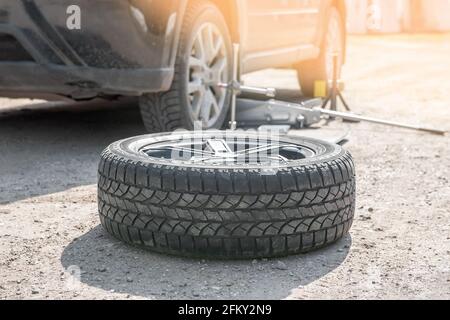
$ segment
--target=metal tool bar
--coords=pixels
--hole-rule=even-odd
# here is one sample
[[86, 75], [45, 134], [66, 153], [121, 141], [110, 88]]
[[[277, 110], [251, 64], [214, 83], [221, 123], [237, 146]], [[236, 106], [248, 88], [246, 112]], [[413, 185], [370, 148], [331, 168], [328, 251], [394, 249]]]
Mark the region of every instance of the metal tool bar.
[[232, 81], [228, 83], [217, 83], [213, 84], [221, 88], [225, 88], [231, 92], [231, 113], [230, 130], [236, 130], [237, 128], [236, 113], [237, 95], [241, 94], [242, 92], [255, 94], [273, 98], [276, 96], [276, 90], [272, 88], [263, 88], [240, 85], [238, 77], [239, 73], [240, 51], [240, 46], [236, 42], [233, 46], [233, 66]]
[[416, 130], [430, 133], [440, 135], [444, 135], [448, 132], [441, 130], [428, 128], [420, 126], [405, 124], [397, 122], [382, 120], [374, 118], [364, 116], [354, 115], [350, 113], [340, 112], [336, 111], [332, 111], [320, 108], [316, 108], [316, 110], [321, 112], [322, 115], [326, 115], [330, 116], [334, 118], [340, 118], [346, 120], [367, 122], [384, 125], [403, 128]]
[[275, 98], [276, 94], [276, 89], [272, 88], [263, 88], [248, 86], [238, 84], [240, 83], [228, 84], [224, 83], [220, 83], [219, 82], [218, 87], [223, 88], [230, 89], [237, 93], [235, 94], [246, 93], [255, 94], [271, 98]]
[[[239, 54], [240, 56], [239, 48], [240, 50], [239, 44], [233, 44], [233, 67], [232, 82], [233, 84], [238, 83], [239, 59]], [[237, 92], [232, 88], [228, 87], [228, 88], [231, 92], [231, 116], [230, 129], [234, 131], [235, 130], [237, 129], [236, 114], [236, 108]]]

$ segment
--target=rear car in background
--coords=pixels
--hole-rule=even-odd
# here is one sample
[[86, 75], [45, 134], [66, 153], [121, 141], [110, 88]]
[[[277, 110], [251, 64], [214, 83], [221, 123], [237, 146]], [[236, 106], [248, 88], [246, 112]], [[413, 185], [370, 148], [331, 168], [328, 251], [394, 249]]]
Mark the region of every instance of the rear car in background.
[[[217, 82], [229, 82], [232, 71], [232, 43], [240, 43], [240, 74], [268, 68], [297, 68], [302, 91], [306, 95], [313, 95], [315, 81], [330, 79], [332, 72], [332, 51], [339, 51], [339, 73], [345, 57], [345, 25], [346, 13], [344, 0], [134, 0], [100, 1], [82, 0], [1, 0], [0, 5], [0, 95], [11, 97], [69, 98], [77, 101], [98, 98], [115, 99], [125, 96], [139, 97], [142, 118], [149, 132], [171, 131], [180, 128], [192, 129], [195, 123], [201, 123], [204, 128], [221, 128], [227, 119], [230, 101], [229, 92], [217, 86]], [[79, 28], [70, 28], [69, 19], [79, 19]], [[79, 18], [76, 12], [67, 9], [79, 7]]]

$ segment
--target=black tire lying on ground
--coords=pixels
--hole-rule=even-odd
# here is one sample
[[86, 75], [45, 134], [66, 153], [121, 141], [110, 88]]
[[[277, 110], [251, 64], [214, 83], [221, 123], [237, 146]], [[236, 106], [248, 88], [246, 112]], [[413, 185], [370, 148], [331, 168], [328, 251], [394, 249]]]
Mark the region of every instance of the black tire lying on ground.
[[[355, 210], [355, 178], [354, 165], [350, 154], [337, 145], [308, 138], [280, 138], [277, 156], [284, 161], [278, 163], [264, 162], [257, 164], [245, 160], [241, 163], [218, 163], [204, 156], [201, 161], [185, 158], [185, 147], [178, 147], [178, 142], [189, 137], [200, 137], [202, 146], [207, 141], [223, 138], [224, 132], [206, 132], [199, 134], [189, 133], [157, 134], [126, 139], [110, 145], [102, 154], [99, 167], [98, 200], [101, 223], [110, 234], [130, 244], [164, 253], [195, 257], [240, 259], [249, 258], [267, 258], [308, 252], [335, 242], [347, 234], [352, 224]], [[243, 144], [250, 148], [244, 154], [249, 155], [253, 142], [260, 138], [260, 134], [244, 133], [232, 133], [232, 139], [249, 139]], [[175, 149], [184, 159], [171, 160]]]

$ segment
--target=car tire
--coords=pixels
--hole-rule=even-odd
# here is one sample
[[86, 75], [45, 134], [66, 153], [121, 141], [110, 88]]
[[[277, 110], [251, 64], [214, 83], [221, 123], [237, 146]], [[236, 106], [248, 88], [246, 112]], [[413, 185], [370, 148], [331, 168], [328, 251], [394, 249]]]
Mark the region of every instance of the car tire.
[[[337, 241], [347, 234], [352, 224], [355, 210], [355, 172], [351, 155], [338, 145], [307, 138], [292, 138], [284, 137], [280, 140], [282, 144], [294, 144], [313, 152], [313, 156], [278, 166], [270, 165], [202, 164], [156, 158], [155, 149], [149, 149], [155, 157], [149, 156], [142, 151], [150, 145], [164, 144], [173, 146], [178, 139], [193, 138], [217, 139], [223, 137], [224, 132], [191, 133], [182, 133], [149, 135], [126, 139], [110, 145], [102, 154], [99, 166], [98, 195], [99, 212], [101, 223], [108, 233], [127, 243], [157, 252], [184, 256], [226, 259], [269, 258], [304, 253], [321, 248]], [[259, 134], [233, 133], [230, 139], [260, 139]]]
[[[189, 1], [183, 21], [176, 60], [174, 77], [171, 87], [167, 92], [146, 94], [140, 98], [140, 108], [143, 121], [146, 128], [150, 133], [167, 132], [182, 128], [190, 130], [201, 127], [205, 129], [221, 129], [227, 117], [231, 98], [227, 90], [207, 83], [202, 85], [201, 81], [218, 82], [228, 82], [232, 75], [232, 47], [230, 34], [224, 17], [220, 10], [211, 2], [203, 0]], [[211, 48], [218, 43], [221, 38], [221, 45], [216, 57], [211, 58]], [[210, 99], [215, 99], [218, 108], [207, 104]], [[199, 37], [204, 42], [201, 46], [197, 45]], [[193, 57], [198, 58], [197, 65], [193, 65]], [[225, 60], [225, 67], [220, 70], [221, 62]], [[205, 39], [210, 32], [212, 41]], [[214, 41], [213, 46], [209, 47], [207, 43]], [[195, 85], [198, 91], [190, 92]], [[211, 107], [211, 112], [204, 111]], [[203, 54], [201, 51], [200, 47], [204, 48]], [[205, 119], [210, 115], [211, 119]], [[198, 61], [202, 62], [201, 67]]]
[[[327, 81], [332, 79], [333, 71], [333, 66], [331, 54], [334, 49], [338, 50], [340, 54], [338, 61], [338, 77], [340, 77], [344, 59], [345, 47], [345, 31], [343, 19], [339, 11], [336, 7], [331, 7], [327, 16], [327, 29], [321, 47], [319, 58], [305, 61], [296, 66], [299, 84], [300, 84], [303, 95], [309, 97], [313, 97], [315, 93], [315, 85], [316, 81]], [[337, 36], [337, 38], [333, 38], [333, 34]]]

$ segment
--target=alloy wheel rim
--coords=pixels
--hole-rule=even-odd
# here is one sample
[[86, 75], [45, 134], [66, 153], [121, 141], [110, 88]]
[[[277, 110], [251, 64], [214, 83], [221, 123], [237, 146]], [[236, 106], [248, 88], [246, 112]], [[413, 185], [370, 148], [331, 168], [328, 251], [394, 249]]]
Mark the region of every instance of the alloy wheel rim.
[[184, 138], [180, 138], [141, 145], [137, 150], [139, 154], [152, 159], [166, 161], [170, 163], [179, 163], [205, 165], [238, 165], [251, 166], [255, 165], [259, 166], [263, 165], [286, 164], [297, 161], [311, 158], [317, 155], [316, 151], [305, 145], [300, 143], [287, 142], [276, 139], [263, 139], [251, 137], [242, 138], [204, 135], [203, 137], [197, 137], [191, 140]]
[[225, 40], [219, 29], [212, 23], [207, 22], [201, 25], [196, 33], [192, 44], [191, 53], [189, 58], [188, 85], [189, 114], [193, 123], [201, 122], [203, 128], [212, 128], [222, 114], [226, 101], [227, 89], [220, 88], [217, 83], [228, 83], [228, 64], [227, 49], [225, 44]]

